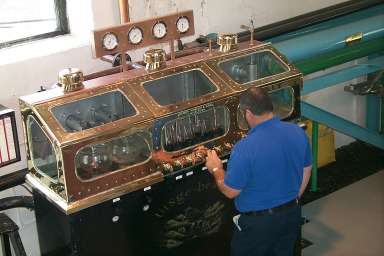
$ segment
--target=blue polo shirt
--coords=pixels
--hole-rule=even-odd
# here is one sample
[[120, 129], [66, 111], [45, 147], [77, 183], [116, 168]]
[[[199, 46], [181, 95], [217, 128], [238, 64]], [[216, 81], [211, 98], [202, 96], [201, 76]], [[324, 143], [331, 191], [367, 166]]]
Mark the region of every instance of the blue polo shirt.
[[250, 130], [247, 136], [236, 144], [233, 149], [228, 163], [227, 170], [224, 181], [226, 185], [234, 189], [241, 190], [240, 194], [235, 199], [235, 205], [238, 211], [243, 212], [267, 209], [283, 204], [298, 197], [299, 191], [303, 177], [303, 168], [310, 165], [312, 161], [311, 156], [311, 148], [306, 135], [302, 129], [295, 124], [280, 121], [278, 117], [273, 118], [259, 124]]

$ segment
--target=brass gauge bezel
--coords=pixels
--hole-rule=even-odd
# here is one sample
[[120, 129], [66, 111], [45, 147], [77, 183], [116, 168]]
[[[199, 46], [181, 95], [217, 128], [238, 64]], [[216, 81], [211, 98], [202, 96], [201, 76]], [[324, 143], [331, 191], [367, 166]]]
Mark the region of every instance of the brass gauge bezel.
[[[164, 38], [167, 34], [168, 32], [168, 28], [165, 22], [160, 20], [156, 22], [155, 22], [153, 26], [152, 27], [151, 31], [152, 35], [155, 39], [160, 39]], [[165, 30], [165, 31], [164, 35], [160, 37], [156, 36], [155, 29], [156, 26], [162, 24], [164, 26]]]
[[[187, 16], [179, 16], [177, 19], [175, 24], [177, 32], [181, 34], [183, 34], [187, 33], [190, 29], [191, 25], [190, 27], [190, 21]], [[186, 19], [188, 23], [188, 26], [186, 30], [184, 31], [180, 31], [178, 27], [178, 24], [181, 19]]]
[[[104, 50], [105, 49], [107, 51], [112, 51], [118, 47], [119, 43], [119, 39], [117, 35], [115, 33], [111, 32], [108, 32], [104, 34], [101, 40], [101, 44]], [[108, 36], [111, 35], [115, 37], [116, 39], [116, 45], [112, 48], [107, 48], [104, 41], [105, 40], [107, 36]]]
[[[129, 43], [133, 45], [138, 45], [143, 41], [144, 37], [144, 33], [142, 28], [137, 26], [134, 26], [130, 28], [127, 34], [127, 38]], [[132, 42], [132, 40], [130, 38], [130, 34], [133, 30], [137, 29], [139, 30], [141, 34], [141, 38], [140, 41], [139, 41], [136, 43]]]

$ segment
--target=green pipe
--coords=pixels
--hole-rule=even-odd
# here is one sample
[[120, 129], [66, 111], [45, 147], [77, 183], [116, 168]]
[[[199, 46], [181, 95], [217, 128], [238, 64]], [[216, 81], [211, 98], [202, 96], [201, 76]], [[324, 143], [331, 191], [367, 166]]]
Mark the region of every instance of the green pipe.
[[311, 187], [310, 191], [312, 192], [316, 192], [318, 190], [317, 183], [317, 171], [318, 151], [318, 126], [319, 126], [318, 122], [314, 121], [312, 121], [312, 154], [313, 158], [311, 178]]
[[365, 96], [366, 98], [366, 108], [365, 113], [366, 111], [365, 120], [365, 127], [373, 132], [377, 132], [380, 128], [380, 116], [381, 118], [380, 110], [381, 106], [380, 105], [381, 97], [377, 95], [373, 94], [369, 94]]
[[370, 55], [384, 50], [384, 38], [380, 38], [372, 40], [366, 42], [356, 43], [338, 50], [333, 51], [328, 53], [318, 55], [309, 59], [301, 60], [303, 61], [294, 62], [294, 64], [304, 75], [325, 69], [329, 67], [337, 65], [356, 59]]
[[379, 129], [379, 133], [383, 134], [384, 132], [384, 96], [381, 96], [380, 99], [380, 112]]

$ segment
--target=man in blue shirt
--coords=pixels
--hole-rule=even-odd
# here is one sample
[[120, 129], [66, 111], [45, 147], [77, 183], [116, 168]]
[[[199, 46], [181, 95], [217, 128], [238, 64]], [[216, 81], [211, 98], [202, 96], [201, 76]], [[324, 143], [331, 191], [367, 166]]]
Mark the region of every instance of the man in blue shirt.
[[237, 226], [233, 235], [231, 245], [231, 256], [245, 256], [272, 255], [281, 256], [293, 254], [293, 248], [300, 231], [300, 219], [301, 211], [298, 200], [304, 191], [308, 183], [311, 171], [311, 151], [307, 136], [302, 129], [293, 123], [283, 122], [273, 115], [273, 106], [271, 100], [266, 92], [259, 88], [250, 88], [240, 96], [240, 108], [243, 112], [250, 128], [248, 135], [237, 143], [233, 148], [226, 172], [215, 151], [211, 150], [207, 152], [206, 166], [214, 177], [219, 190], [229, 198], [234, 198], [236, 208], [240, 213], [239, 217], [235, 215], [234, 220]]

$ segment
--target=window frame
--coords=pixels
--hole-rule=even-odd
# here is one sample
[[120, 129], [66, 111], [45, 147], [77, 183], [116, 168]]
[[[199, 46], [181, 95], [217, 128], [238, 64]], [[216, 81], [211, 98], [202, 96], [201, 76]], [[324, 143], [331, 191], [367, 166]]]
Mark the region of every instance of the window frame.
[[60, 35], [68, 34], [70, 32], [69, 28], [69, 24], [67, 14], [67, 5], [66, 0], [54, 0], [55, 9], [56, 17], [56, 22], [57, 26], [55, 31], [45, 33], [27, 37], [0, 43], [0, 50], [3, 49], [19, 44], [38, 40], [43, 39], [54, 37]]

